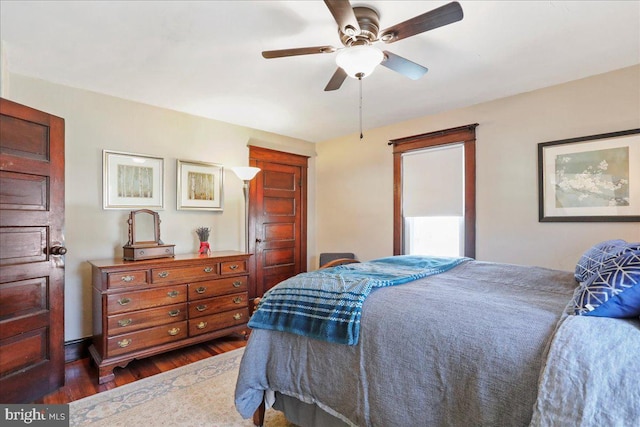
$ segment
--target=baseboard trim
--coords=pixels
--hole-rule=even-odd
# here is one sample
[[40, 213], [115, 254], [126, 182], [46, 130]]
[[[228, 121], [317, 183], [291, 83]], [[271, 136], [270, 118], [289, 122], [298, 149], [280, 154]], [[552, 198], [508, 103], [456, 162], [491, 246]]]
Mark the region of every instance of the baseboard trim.
[[92, 342], [92, 337], [87, 337], [85, 338], [78, 339], [65, 342], [65, 363], [69, 363], [78, 360], [89, 357], [89, 353], [88, 349]]

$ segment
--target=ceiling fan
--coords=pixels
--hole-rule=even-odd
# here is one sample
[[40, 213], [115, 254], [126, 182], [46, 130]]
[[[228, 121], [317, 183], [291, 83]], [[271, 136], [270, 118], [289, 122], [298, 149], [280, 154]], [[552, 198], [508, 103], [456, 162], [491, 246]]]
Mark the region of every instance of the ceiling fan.
[[338, 24], [340, 39], [344, 47], [322, 46], [263, 51], [262, 56], [267, 59], [301, 55], [338, 52], [336, 58], [337, 68], [324, 90], [331, 91], [339, 89], [347, 76], [361, 79], [371, 74], [375, 67], [379, 64], [415, 80], [419, 79], [429, 70], [425, 67], [386, 50], [382, 51], [372, 45], [379, 41], [389, 44], [463, 19], [463, 10], [458, 2], [452, 2], [383, 30], [379, 31], [379, 14], [372, 8], [364, 6], [352, 7], [349, 0], [323, 0]]

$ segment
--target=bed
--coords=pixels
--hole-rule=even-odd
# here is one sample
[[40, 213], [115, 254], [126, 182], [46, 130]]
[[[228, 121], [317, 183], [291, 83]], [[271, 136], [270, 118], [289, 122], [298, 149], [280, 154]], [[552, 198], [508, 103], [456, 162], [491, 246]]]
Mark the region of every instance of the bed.
[[[457, 259], [443, 268], [433, 268], [433, 258], [426, 259], [426, 274], [413, 274], [416, 258], [410, 259], [409, 274], [387, 277], [374, 270], [373, 279], [364, 278], [368, 269], [380, 262], [405, 263], [408, 257], [396, 257], [351, 264], [299, 275], [272, 288], [290, 297], [290, 289], [306, 289], [320, 278], [333, 277], [362, 301], [355, 315], [343, 306], [332, 310], [329, 323], [313, 320], [300, 327], [300, 318], [290, 318], [291, 304], [285, 310], [276, 296], [266, 293], [252, 319], [254, 324], [240, 367], [235, 396], [236, 409], [244, 418], [254, 417], [254, 424], [261, 425], [265, 404], [283, 411], [288, 420], [300, 426], [566, 426], [636, 426], [640, 417], [640, 247], [625, 244], [606, 253], [607, 241], [587, 250], [577, 266], [591, 264], [585, 275], [542, 268]], [[601, 315], [596, 301], [583, 298], [593, 275], [624, 254], [632, 260], [624, 290], [608, 299], [613, 300], [625, 294], [623, 316]], [[326, 307], [321, 304], [303, 315], [315, 320]], [[362, 298], [359, 279], [373, 283]], [[345, 332], [331, 323], [350, 323]], [[576, 304], [588, 305], [587, 313], [580, 313]], [[305, 295], [305, 311], [312, 305]], [[605, 253], [596, 260], [593, 251]]]

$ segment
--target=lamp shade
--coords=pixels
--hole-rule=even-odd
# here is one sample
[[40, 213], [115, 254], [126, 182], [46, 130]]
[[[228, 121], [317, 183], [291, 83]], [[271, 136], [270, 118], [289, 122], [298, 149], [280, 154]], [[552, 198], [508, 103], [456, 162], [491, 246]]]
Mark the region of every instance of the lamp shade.
[[260, 168], [254, 167], [232, 167], [231, 169], [241, 180], [245, 181], [249, 181], [253, 179], [260, 170]]
[[346, 48], [340, 51], [336, 57], [336, 64], [346, 72], [350, 76], [354, 78], [365, 77], [371, 74], [377, 65], [381, 63], [384, 58], [383, 52], [373, 46], [367, 45], [358, 45]]

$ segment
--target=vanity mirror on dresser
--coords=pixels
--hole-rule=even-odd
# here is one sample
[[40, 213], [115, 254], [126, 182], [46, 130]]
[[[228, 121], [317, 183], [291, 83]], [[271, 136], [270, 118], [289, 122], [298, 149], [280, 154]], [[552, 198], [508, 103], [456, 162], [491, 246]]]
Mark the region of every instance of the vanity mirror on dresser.
[[131, 361], [234, 333], [246, 332], [246, 325], [249, 316], [248, 303], [248, 259], [252, 255], [234, 251], [220, 251], [205, 255], [177, 255], [173, 258], [132, 261], [114, 259], [91, 261], [93, 289], [93, 342], [90, 348], [90, 353], [98, 368], [100, 384], [112, 380], [114, 367], [124, 367]]
[[170, 257], [174, 256], [174, 244], [165, 244], [160, 237], [160, 222], [159, 214], [154, 211], [146, 209], [131, 211], [127, 222], [128, 226], [128, 240], [127, 244], [123, 246], [123, 258], [126, 260], [133, 260], [135, 261], [147, 259]]

